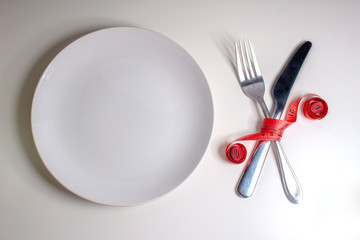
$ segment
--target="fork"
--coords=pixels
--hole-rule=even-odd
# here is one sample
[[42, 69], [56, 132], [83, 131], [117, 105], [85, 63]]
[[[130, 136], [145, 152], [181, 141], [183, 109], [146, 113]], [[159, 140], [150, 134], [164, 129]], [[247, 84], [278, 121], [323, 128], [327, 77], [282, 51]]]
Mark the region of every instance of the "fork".
[[[256, 58], [250, 40], [246, 42], [244, 40], [235, 43], [236, 63], [238, 78], [242, 89], [246, 96], [256, 101], [260, 106], [266, 118], [270, 118], [270, 114], [264, 100], [265, 84]], [[298, 203], [302, 195], [300, 185], [282, 149], [280, 142], [275, 142], [274, 146], [276, 147], [278, 160], [280, 168], [280, 173], [282, 177], [282, 183], [286, 194], [289, 200], [294, 203]], [[254, 191], [258, 178], [246, 177], [243, 176], [238, 187], [239, 194], [245, 197], [250, 197]], [[262, 163], [260, 167], [245, 170], [252, 172], [247, 176], [259, 176], [262, 169]], [[259, 142], [256, 146], [260, 148], [270, 143], [263, 143]], [[295, 184], [295, 191], [289, 191], [289, 187], [291, 184]], [[288, 166], [285, 168], [282, 166]]]
[[243, 41], [235, 43], [236, 63], [237, 67], [238, 79], [239, 77], [241, 87], [246, 96], [256, 101], [260, 106], [266, 118], [270, 118], [270, 113], [264, 101], [265, 85], [259, 66], [252, 47], [250, 40], [248, 40], [248, 44], [246, 45], [243, 39]]

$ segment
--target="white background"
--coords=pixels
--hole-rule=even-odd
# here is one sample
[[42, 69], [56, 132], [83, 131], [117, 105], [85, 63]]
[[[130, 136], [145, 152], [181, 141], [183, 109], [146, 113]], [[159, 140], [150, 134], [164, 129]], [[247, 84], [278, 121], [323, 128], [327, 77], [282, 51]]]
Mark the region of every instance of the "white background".
[[[0, 0], [0, 240], [27, 239], [255, 239], [360, 239], [360, 173], [359, 140], [360, 130], [358, 121], [360, 117], [359, 86], [360, 26], [360, 1], [298, 1], [184, 0], [180, 1], [112, 0], [95, 1], [75, 0], [50, 1], [40, 0]], [[119, 26], [141, 27], [163, 34], [176, 42], [192, 55], [206, 76], [213, 96], [215, 115], [213, 135], [208, 150], [199, 166], [185, 183], [165, 197], [147, 204], [133, 207], [112, 207], [95, 204], [79, 198], [60, 186], [42, 164], [33, 142], [30, 125], [30, 112], [33, 93], [43, 70], [56, 54], [78, 37], [99, 29]], [[240, 199], [234, 190], [244, 165], [232, 165], [225, 161], [223, 151], [226, 142], [234, 137], [256, 132], [261, 122], [261, 114], [257, 106], [242, 93], [233, 70], [233, 41], [244, 37], [251, 38], [267, 87], [265, 99], [270, 108], [272, 103], [271, 88], [277, 75], [294, 49], [304, 40], [311, 40], [313, 46], [299, 74], [289, 99], [293, 100], [309, 92], [320, 94], [329, 103], [329, 114], [325, 119], [315, 122], [301, 118], [283, 135], [283, 146], [304, 189], [304, 201], [298, 205], [291, 204], [284, 195], [274, 155], [270, 152], [254, 196], [248, 199]]]

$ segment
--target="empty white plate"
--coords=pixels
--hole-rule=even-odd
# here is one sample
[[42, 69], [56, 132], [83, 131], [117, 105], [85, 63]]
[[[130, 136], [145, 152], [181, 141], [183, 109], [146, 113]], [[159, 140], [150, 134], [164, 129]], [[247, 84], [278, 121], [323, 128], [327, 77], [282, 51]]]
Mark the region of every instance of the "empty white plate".
[[73, 42], [58, 54], [49, 65], [40, 79], [34, 96], [32, 110], [32, 128], [36, 146], [45, 165], [57, 180], [72, 192], [88, 200], [109, 205], [126, 206], [148, 202], [162, 196], [181, 184], [193, 171], [202, 159], [210, 140], [213, 124], [213, 107], [211, 94], [205, 77], [191, 56], [175, 43], [161, 35], [147, 30], [121, 27], [101, 30], [89, 34]]

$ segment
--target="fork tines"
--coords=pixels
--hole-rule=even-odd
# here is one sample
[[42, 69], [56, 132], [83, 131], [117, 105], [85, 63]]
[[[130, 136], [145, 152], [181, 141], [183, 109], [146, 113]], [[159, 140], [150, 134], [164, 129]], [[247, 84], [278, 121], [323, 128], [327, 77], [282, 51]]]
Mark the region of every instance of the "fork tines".
[[235, 43], [236, 62], [239, 80], [242, 81], [252, 78], [256, 77], [261, 76], [261, 73], [253, 48], [249, 39], [246, 40], [241, 40]]

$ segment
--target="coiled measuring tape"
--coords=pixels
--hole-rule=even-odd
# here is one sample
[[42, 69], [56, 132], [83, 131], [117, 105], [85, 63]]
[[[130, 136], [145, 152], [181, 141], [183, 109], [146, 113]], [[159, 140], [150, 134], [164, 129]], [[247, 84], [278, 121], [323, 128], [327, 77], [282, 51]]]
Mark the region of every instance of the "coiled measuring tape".
[[238, 138], [227, 145], [225, 152], [229, 162], [237, 164], [244, 162], [246, 158], [247, 152], [246, 147], [240, 142], [249, 140], [268, 141], [280, 141], [283, 134], [285, 130], [294, 123], [296, 122], [298, 113], [298, 108], [302, 100], [304, 100], [303, 109], [303, 113], [306, 118], [314, 120], [319, 120], [323, 118], [327, 115], [328, 111], [328, 106], [325, 100], [319, 96], [315, 94], [309, 94], [295, 101], [290, 107], [286, 115], [285, 120], [281, 120], [272, 118], [265, 118], [262, 125], [261, 132], [249, 135]]

